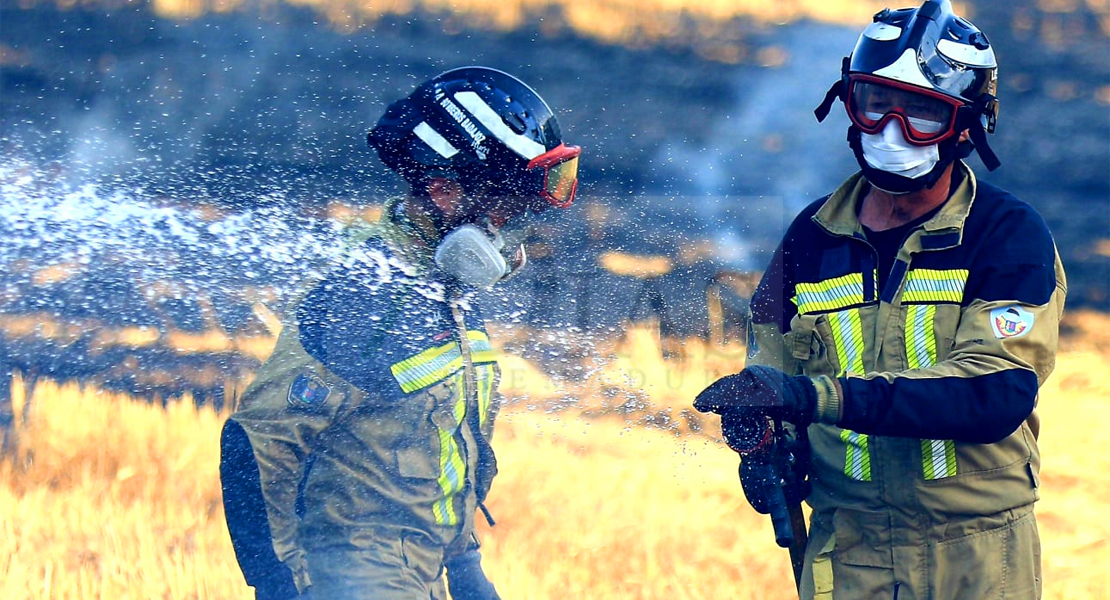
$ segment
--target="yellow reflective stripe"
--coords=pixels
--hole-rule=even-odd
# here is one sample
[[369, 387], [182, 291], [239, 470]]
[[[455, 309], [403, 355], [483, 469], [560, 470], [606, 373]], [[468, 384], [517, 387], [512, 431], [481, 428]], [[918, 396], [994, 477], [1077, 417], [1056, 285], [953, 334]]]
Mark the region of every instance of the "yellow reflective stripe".
[[925, 269], [914, 269], [908, 272], [901, 300], [903, 304], [918, 302], [940, 302], [957, 303], [962, 302], [964, 290], [969, 271], [965, 269], [941, 270]]
[[793, 300], [801, 314], [832, 311], [863, 303], [863, 273], [851, 273], [843, 276], [814, 283], [799, 283], [795, 285], [795, 296]]
[[937, 352], [934, 325], [936, 310], [936, 305], [928, 304], [906, 306], [906, 321], [905, 328], [908, 365], [910, 369], [928, 368], [936, 363]]
[[458, 523], [458, 516], [454, 509], [453, 500], [464, 485], [466, 465], [454, 435], [457, 428], [465, 416], [465, 386], [461, 384], [455, 387], [458, 390], [453, 408], [455, 427], [450, 430], [446, 430], [437, 426], [440, 444], [440, 472], [438, 483], [443, 495], [433, 506], [433, 513], [438, 524], [447, 525], [454, 525]]
[[425, 350], [413, 356], [394, 364], [390, 368], [392, 373], [405, 393], [410, 393], [438, 382], [462, 368], [462, 355], [457, 343], [453, 341], [443, 345]]
[[[934, 329], [936, 305], [907, 305], [905, 333], [906, 333], [906, 349], [909, 368], [914, 369], [928, 368], [936, 364], [936, 340]], [[923, 439], [921, 442], [923, 471], [926, 481], [955, 475], [957, 470], [954, 443], [950, 440], [938, 440]]]
[[[410, 393], [441, 381], [463, 367], [461, 350], [456, 342], [452, 341], [445, 344], [425, 350], [413, 356], [394, 364], [389, 368], [405, 393]], [[466, 332], [470, 346], [472, 361], [476, 364], [497, 362], [487, 334], [481, 331], [473, 330]]]
[[828, 321], [830, 325], [841, 367], [837, 377], [848, 371], [860, 374], [865, 373], [864, 360], [864, 339], [860, 314], [858, 309], [851, 309], [827, 314]]
[[853, 479], [861, 481], [871, 481], [870, 457], [868, 447], [868, 436], [846, 429], [841, 431], [841, 441], [846, 444], [845, 475]]
[[471, 359], [474, 364], [491, 363], [496, 361], [495, 355], [492, 348], [488, 336], [485, 332], [476, 330], [469, 330], [467, 333], [470, 349]]
[[954, 441], [948, 440], [928, 440], [922, 439], [921, 443], [924, 477], [928, 481], [957, 475], [957, 470]]
[[479, 425], [484, 426], [487, 420], [490, 405], [492, 398], [494, 378], [494, 366], [488, 365], [477, 365], [475, 368], [476, 372], [478, 399]]
[[[463, 357], [458, 342], [451, 341], [443, 345], [428, 349], [390, 366], [392, 373], [405, 393], [410, 393], [444, 380], [453, 375], [460, 379], [455, 387], [456, 395], [452, 409], [454, 427], [448, 430], [437, 426], [440, 451], [439, 461], [440, 473], [436, 480], [443, 495], [431, 506], [436, 523], [443, 525], [455, 525], [460, 521], [454, 506], [454, 500], [465, 484], [466, 464], [455, 434], [467, 414], [466, 383], [462, 381]], [[486, 419], [492, 397], [495, 356], [487, 334], [481, 331], [473, 330], [467, 332], [468, 343], [477, 381], [478, 406], [480, 422]]]
[[813, 560], [812, 569], [814, 588], [814, 600], [829, 600], [833, 599], [834, 583], [834, 576], [832, 562], [832, 554], [835, 549], [836, 533], [834, 532]]

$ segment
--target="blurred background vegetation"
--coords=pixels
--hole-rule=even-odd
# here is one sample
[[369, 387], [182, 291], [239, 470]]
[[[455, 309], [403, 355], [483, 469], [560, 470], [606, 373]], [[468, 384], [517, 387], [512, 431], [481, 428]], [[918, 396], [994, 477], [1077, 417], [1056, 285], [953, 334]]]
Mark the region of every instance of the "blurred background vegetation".
[[[385, 198], [402, 190], [365, 144], [365, 133], [389, 103], [441, 70], [473, 63], [504, 69], [528, 81], [555, 109], [567, 139], [584, 147], [579, 202], [546, 225], [530, 243], [532, 267], [486, 302], [498, 322], [605, 336], [620, 332], [626, 322], [650, 319], [668, 336], [737, 337], [723, 325], [742, 318], [751, 283], [797, 210], [826, 194], [857, 167], [843, 138], [848, 121], [838, 110], [822, 125], [811, 115], [861, 30], [884, 2], [865, 1], [521, 0], [510, 1], [364, 0], [6, 0], [0, 6], [0, 187], [4, 200], [0, 220], [0, 337], [17, 368], [63, 379], [90, 378], [133, 393], [189, 387], [208, 396], [257, 365], [258, 345], [298, 281], [331, 258], [338, 223], [374, 215]], [[955, 5], [987, 33], [999, 56], [1001, 118], [991, 142], [1004, 166], [992, 174], [969, 158], [978, 174], [1035, 206], [1053, 229], [1070, 278], [1069, 309], [1110, 310], [1110, 10], [1106, 0], [966, 0]]]

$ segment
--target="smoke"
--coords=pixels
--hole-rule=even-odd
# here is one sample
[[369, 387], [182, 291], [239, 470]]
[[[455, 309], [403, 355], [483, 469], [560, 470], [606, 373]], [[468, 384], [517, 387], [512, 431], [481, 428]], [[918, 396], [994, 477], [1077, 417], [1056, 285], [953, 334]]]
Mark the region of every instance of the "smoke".
[[857, 169], [844, 140], [848, 120], [837, 109], [824, 123], [818, 124], [812, 113], [828, 88], [839, 76], [842, 57], [851, 52], [858, 33], [854, 29], [810, 23], [779, 27], [763, 39], [768, 60], [777, 59], [768, 66], [746, 66], [738, 69], [734, 85], [735, 109], [716, 122], [706, 124], [707, 140], [696, 145], [678, 139], [661, 146], [652, 163], [661, 179], [671, 182], [682, 201], [659, 210], [688, 212], [692, 221], [700, 224], [721, 251], [721, 260], [730, 265], [748, 269], [762, 269], [767, 255], [793, 217], [809, 203], [833, 191], [840, 182]]

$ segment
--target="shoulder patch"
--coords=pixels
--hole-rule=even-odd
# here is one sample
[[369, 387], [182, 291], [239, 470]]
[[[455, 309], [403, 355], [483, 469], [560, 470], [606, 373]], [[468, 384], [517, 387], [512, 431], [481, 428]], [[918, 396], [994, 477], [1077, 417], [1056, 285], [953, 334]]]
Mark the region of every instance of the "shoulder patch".
[[996, 337], [1000, 339], [1015, 338], [1025, 335], [1031, 330], [1034, 324], [1034, 314], [1017, 305], [998, 308], [991, 311], [990, 316], [992, 329]]
[[313, 373], [300, 373], [291, 384], [287, 396], [287, 401], [290, 406], [297, 409], [309, 409], [321, 406], [330, 394], [331, 389], [320, 377]]

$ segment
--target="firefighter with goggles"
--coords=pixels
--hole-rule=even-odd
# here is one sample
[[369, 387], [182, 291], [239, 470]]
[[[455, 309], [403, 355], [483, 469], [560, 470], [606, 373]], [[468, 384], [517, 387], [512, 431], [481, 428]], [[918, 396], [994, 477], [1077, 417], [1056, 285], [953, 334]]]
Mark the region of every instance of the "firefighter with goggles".
[[484, 503], [497, 467], [490, 440], [499, 405], [499, 374], [476, 294], [513, 275], [525, 265], [524, 242], [532, 216], [545, 210], [568, 208], [576, 195], [579, 148], [564, 144], [555, 115], [536, 91], [509, 74], [485, 67], [466, 67], [439, 74], [388, 107], [367, 138], [385, 165], [408, 181], [411, 193], [387, 203], [380, 222], [352, 229], [342, 258], [307, 291], [285, 318], [274, 351], [261, 368], [224, 427], [221, 442], [221, 480], [228, 527], [241, 570], [258, 599], [377, 600], [494, 600], [500, 597], [482, 569], [474, 523], [478, 511], [494, 523]]
[[[812, 506], [807, 543], [796, 574], [801, 599], [919, 598], [977, 598], [1038, 599], [1042, 594], [1039, 536], [1033, 505], [1040, 495], [1038, 390], [1053, 370], [1067, 281], [1050, 231], [1035, 210], [1009, 193], [979, 179], [963, 160], [975, 150], [990, 171], [1000, 166], [986, 139], [997, 122], [996, 57], [986, 36], [943, 1], [926, 1], [920, 7], [881, 11], [865, 29], [816, 115], [822, 121], [838, 99], [851, 120], [847, 139], [861, 169], [833, 192], [803, 209], [788, 228], [752, 298], [749, 355], [744, 370], [714, 382], [696, 397], [695, 408], [720, 414], [724, 438], [742, 455], [741, 483], [756, 510], [769, 500], [752, 495], [771, 493]], [[792, 449], [806, 475], [778, 474], [773, 482], [751, 481], [767, 470], [744, 469], [742, 464], [765, 450], [767, 428], [792, 430], [805, 451]]]

